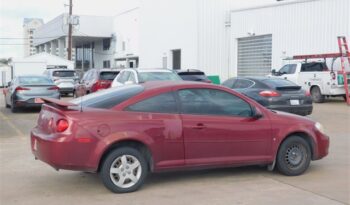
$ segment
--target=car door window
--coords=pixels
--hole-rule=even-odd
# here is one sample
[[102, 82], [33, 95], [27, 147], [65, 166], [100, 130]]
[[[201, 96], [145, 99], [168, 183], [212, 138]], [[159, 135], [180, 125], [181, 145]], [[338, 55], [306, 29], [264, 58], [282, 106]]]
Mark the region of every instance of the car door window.
[[119, 82], [123, 84], [128, 80], [130, 73], [131, 72], [125, 71], [122, 73], [122, 77], [121, 75]]
[[162, 113], [178, 113], [178, 111], [176, 101], [174, 96], [172, 92], [168, 92], [170, 93], [166, 93], [155, 96], [139, 102], [134, 104], [130, 106], [125, 109], [127, 111], [143, 112]]
[[234, 89], [244, 89], [252, 87], [255, 83], [253, 81], [244, 79], [237, 79], [233, 86]]
[[229, 88], [233, 88], [233, 84], [235, 83], [236, 79], [232, 78], [233, 79], [229, 79], [224, 82], [223, 83], [222, 85]]
[[84, 74], [82, 81], [87, 81], [89, 78], [90, 73], [91, 73], [89, 70], [88, 72]]
[[281, 74], [294, 74], [296, 71], [297, 64], [289, 64], [284, 66], [279, 70], [280, 75]]
[[250, 105], [246, 102], [240, 98], [234, 95], [227, 92], [215, 89], [186, 89], [178, 91], [179, 98], [181, 103], [181, 113], [187, 114], [210, 115], [218, 115], [235, 116], [248, 117], [252, 116], [252, 110]]

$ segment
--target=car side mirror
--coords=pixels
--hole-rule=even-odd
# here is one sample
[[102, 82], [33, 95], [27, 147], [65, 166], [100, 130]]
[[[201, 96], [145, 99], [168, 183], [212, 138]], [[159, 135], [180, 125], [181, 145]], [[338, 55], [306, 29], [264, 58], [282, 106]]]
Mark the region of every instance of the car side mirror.
[[276, 73], [276, 69], [272, 69], [271, 73], [272, 71], [272, 74], [274, 74]]
[[263, 117], [263, 115], [261, 111], [255, 107], [253, 107], [253, 112], [252, 117], [255, 119], [259, 119]]

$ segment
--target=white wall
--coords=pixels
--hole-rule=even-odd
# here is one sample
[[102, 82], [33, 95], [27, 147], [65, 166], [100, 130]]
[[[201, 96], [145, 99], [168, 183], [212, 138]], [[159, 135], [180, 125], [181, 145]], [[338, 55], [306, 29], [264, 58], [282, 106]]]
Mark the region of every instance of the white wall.
[[350, 37], [349, 28], [350, 17], [348, 7], [349, 9], [350, 0], [318, 0], [308, 2], [249, 10], [232, 12], [231, 15], [231, 29], [232, 51], [230, 55], [232, 60], [230, 75], [235, 76], [237, 71], [237, 38], [247, 37], [249, 32], [253, 32], [257, 35], [272, 34], [272, 67], [277, 69], [281, 67], [283, 63], [282, 58], [289, 56], [307, 54], [313, 54], [339, 52], [337, 41], [337, 36], [345, 36]]

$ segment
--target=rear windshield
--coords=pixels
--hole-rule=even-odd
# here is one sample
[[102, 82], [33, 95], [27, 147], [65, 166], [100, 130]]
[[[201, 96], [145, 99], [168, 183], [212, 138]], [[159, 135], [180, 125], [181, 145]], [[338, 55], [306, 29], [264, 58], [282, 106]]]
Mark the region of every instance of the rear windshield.
[[297, 84], [296, 86], [296, 84], [292, 82], [287, 80], [281, 79], [275, 78], [277, 79], [271, 79], [263, 80], [263, 83], [267, 84], [270, 87], [274, 88], [279, 87], [283, 87], [298, 86]]
[[120, 73], [118, 72], [101, 72], [100, 75], [100, 80], [106, 80], [113, 81], [115, 77]]
[[19, 84], [24, 85], [52, 85], [53, 83], [53, 81], [48, 78], [39, 76], [29, 76], [27, 77], [19, 77]]
[[140, 82], [155, 81], [162, 81], [169, 80], [171, 81], [182, 80], [178, 75], [172, 72], [140, 72], [139, 75]]
[[144, 90], [143, 86], [139, 85], [127, 85], [129, 86], [124, 86], [120, 87], [112, 88], [97, 92], [72, 100], [71, 102], [80, 106], [82, 104], [83, 107], [99, 108], [104, 109], [109, 109], [119, 104], [136, 95], [140, 93]]
[[54, 71], [53, 74], [54, 77], [75, 77], [75, 71], [70, 71], [64, 70], [66, 71]]

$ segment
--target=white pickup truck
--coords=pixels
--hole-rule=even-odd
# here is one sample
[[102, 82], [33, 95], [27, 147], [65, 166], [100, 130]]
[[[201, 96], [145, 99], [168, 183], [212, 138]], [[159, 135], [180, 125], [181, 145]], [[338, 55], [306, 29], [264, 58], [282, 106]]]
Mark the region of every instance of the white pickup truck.
[[[336, 97], [341, 96], [346, 97], [344, 86], [344, 80], [343, 76], [340, 71], [334, 71], [330, 70], [324, 62], [297, 62], [284, 65], [279, 71], [272, 70], [272, 75], [281, 78], [289, 80], [301, 86], [304, 90], [309, 91], [311, 95], [314, 102], [319, 103], [323, 103], [326, 97]], [[350, 72], [347, 72], [348, 85], [350, 85]]]

